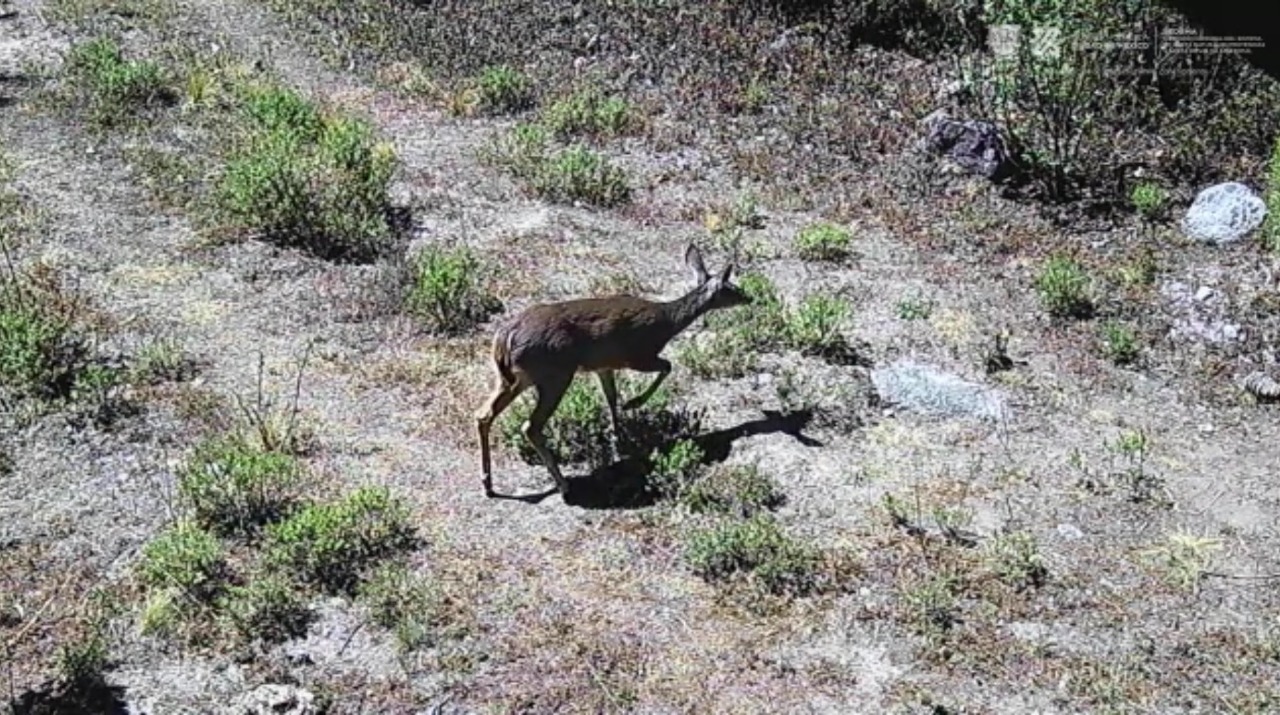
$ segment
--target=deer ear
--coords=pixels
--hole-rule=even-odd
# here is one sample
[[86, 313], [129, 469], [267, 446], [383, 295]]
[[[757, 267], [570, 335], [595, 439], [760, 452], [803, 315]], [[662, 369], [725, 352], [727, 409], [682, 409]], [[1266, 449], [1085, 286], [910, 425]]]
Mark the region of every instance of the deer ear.
[[685, 261], [688, 266], [694, 273], [699, 283], [705, 283], [709, 277], [703, 261], [702, 254], [695, 244], [690, 243], [686, 251], [685, 257]]

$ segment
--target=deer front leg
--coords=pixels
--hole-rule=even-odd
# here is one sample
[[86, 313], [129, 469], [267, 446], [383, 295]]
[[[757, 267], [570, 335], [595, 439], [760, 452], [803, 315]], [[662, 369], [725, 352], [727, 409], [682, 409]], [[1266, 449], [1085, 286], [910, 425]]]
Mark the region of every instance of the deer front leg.
[[611, 458], [615, 460], [619, 458], [619, 443], [621, 435], [621, 423], [618, 412], [618, 394], [616, 385], [615, 374], [614, 370], [602, 370], [597, 373], [606, 402], [612, 431], [610, 442]]
[[671, 372], [672, 366], [670, 362], [660, 357], [654, 357], [651, 362], [646, 363], [629, 365], [630, 369], [641, 372], [658, 373], [657, 377], [644, 392], [623, 405], [624, 410], [634, 410], [645, 404], [657, 390]]

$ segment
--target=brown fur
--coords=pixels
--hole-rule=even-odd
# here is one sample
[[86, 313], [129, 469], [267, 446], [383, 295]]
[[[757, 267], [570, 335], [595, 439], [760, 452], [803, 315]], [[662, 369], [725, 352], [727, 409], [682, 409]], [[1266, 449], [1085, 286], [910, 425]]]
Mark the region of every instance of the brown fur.
[[624, 369], [658, 374], [653, 383], [640, 395], [626, 403], [622, 409], [635, 409], [648, 400], [670, 372], [671, 364], [659, 355], [671, 339], [705, 312], [747, 303], [749, 299], [730, 283], [732, 262], [715, 279], [707, 274], [697, 247], [690, 245], [685, 260], [699, 281], [697, 287], [674, 301], [658, 302], [627, 295], [581, 299], [531, 306], [495, 330], [491, 354], [497, 376], [494, 393], [476, 415], [485, 493], [493, 497], [489, 437], [493, 421], [528, 387], [537, 387], [537, 405], [522, 430], [548, 469], [561, 493], [568, 487], [545, 443], [542, 431], [576, 373], [596, 372], [607, 402], [615, 439], [618, 432], [618, 406], [614, 371]]

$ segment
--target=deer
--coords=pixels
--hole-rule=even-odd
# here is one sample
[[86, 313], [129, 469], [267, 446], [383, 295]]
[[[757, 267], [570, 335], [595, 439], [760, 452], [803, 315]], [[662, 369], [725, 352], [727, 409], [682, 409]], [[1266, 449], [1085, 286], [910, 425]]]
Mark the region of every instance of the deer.
[[621, 406], [627, 412], [643, 406], [666, 380], [673, 365], [660, 354], [668, 343], [707, 312], [750, 304], [752, 299], [730, 280], [736, 266], [736, 255], [731, 258], [717, 277], [707, 273], [701, 251], [691, 242], [685, 252], [684, 261], [698, 283], [685, 294], [671, 301], [653, 301], [626, 294], [572, 300], [532, 305], [496, 328], [492, 341], [492, 361], [496, 376], [494, 392], [475, 414], [480, 447], [480, 458], [485, 494], [490, 498], [498, 496], [493, 489], [490, 434], [494, 420], [530, 387], [536, 389], [536, 405], [520, 429], [556, 483], [554, 490], [567, 495], [569, 485], [547, 445], [543, 430], [577, 374], [595, 372], [605, 399], [615, 446], [620, 435], [618, 396], [615, 373], [622, 369], [657, 375], [644, 391]]

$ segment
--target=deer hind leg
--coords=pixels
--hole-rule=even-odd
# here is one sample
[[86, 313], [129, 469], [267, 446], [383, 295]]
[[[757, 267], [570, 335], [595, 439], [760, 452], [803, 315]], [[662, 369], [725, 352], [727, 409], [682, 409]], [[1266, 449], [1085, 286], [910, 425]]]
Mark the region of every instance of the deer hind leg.
[[537, 402], [528, 420], [524, 423], [522, 431], [533, 447], [547, 468], [561, 493], [568, 493], [568, 483], [560, 471], [555, 459], [546, 444], [543, 431], [547, 422], [557, 408], [574, 375], [570, 373], [566, 375], [557, 375], [540, 378], [536, 384]]
[[653, 373], [659, 374], [644, 392], [624, 404], [623, 409], [628, 411], [636, 409], [644, 405], [654, 394], [671, 372], [672, 366], [668, 360], [660, 357], [655, 357], [646, 362], [636, 362], [629, 365], [630, 369], [640, 372]]
[[509, 384], [499, 376], [499, 384], [484, 406], [475, 413], [480, 446], [483, 483], [486, 495], [491, 497], [495, 495], [492, 486], [492, 476], [490, 442], [490, 434], [493, 421], [529, 386], [522, 379]]
[[621, 436], [618, 400], [618, 394], [614, 370], [602, 370], [597, 373], [606, 402], [609, 414], [610, 424], [612, 430], [611, 437], [612, 458], [616, 459], [619, 455], [618, 445]]

